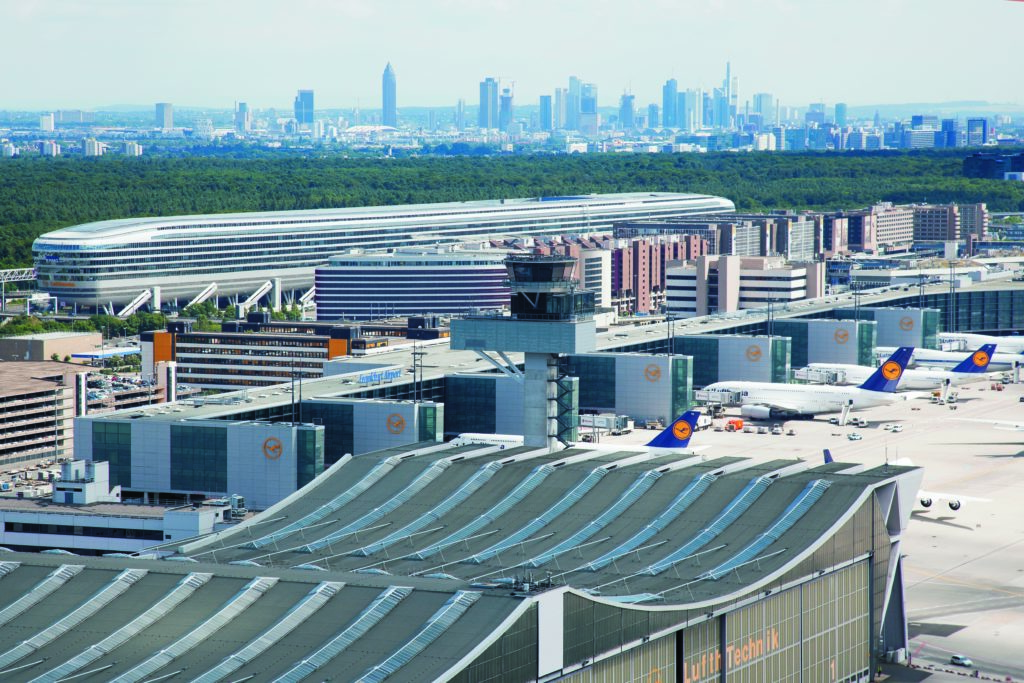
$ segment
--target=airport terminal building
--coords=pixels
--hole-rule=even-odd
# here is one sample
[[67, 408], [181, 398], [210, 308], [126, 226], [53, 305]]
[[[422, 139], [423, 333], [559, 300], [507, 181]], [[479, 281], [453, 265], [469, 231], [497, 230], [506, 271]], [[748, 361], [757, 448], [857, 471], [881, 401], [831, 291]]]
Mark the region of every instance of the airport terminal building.
[[176, 300], [181, 306], [216, 282], [219, 296], [250, 295], [265, 282], [279, 279], [283, 290], [308, 290], [313, 284], [315, 267], [327, 264], [329, 257], [352, 249], [377, 250], [469, 241], [490, 236], [607, 232], [619, 221], [733, 212], [734, 203], [721, 197], [676, 193], [628, 193], [614, 194], [274, 212], [121, 219], [72, 226], [40, 236], [32, 245], [39, 288], [60, 300], [90, 307], [127, 304], [143, 292], [156, 289], [164, 301]]
[[[3, 552], [0, 561], [0, 669], [9, 681], [57, 680], [87, 675], [83, 680], [248, 680], [668, 682], [867, 682], [877, 658], [906, 647], [900, 543], [922, 475], [921, 469], [710, 456], [576, 448], [552, 454], [540, 449], [426, 442], [341, 460], [311, 484], [268, 510], [227, 530], [189, 542], [170, 542], [141, 557], [103, 558]], [[2, 616], [19, 613], [16, 625]], [[30, 609], [45, 600], [47, 610]]]

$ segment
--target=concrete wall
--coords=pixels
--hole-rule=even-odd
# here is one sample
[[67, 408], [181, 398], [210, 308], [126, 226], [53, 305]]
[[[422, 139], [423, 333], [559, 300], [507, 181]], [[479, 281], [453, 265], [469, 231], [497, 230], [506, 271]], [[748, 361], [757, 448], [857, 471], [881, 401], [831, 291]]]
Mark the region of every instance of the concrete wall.
[[[718, 343], [718, 381], [747, 381], [772, 382], [772, 358], [771, 353], [772, 339], [765, 337], [720, 337]], [[696, 363], [705, 362], [705, 359], [695, 358]]]

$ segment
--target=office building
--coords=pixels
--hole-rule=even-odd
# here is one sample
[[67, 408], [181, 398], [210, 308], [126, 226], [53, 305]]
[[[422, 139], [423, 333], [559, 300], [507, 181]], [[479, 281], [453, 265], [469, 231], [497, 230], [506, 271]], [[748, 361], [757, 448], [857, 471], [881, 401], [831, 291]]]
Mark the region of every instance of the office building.
[[514, 114], [513, 109], [513, 94], [510, 88], [503, 88], [499, 100], [498, 123], [498, 129], [504, 132], [508, 131], [512, 123]]
[[40, 155], [44, 157], [57, 157], [61, 155], [61, 145], [53, 141], [41, 141], [38, 145]]
[[543, 131], [549, 131], [553, 130], [554, 126], [552, 106], [552, 97], [549, 95], [541, 95], [539, 102], [539, 128]]
[[753, 100], [753, 111], [761, 116], [762, 125], [774, 125], [777, 123], [775, 115], [776, 111], [773, 95], [769, 93], [755, 93]]
[[966, 126], [966, 144], [969, 146], [979, 146], [988, 144], [989, 140], [989, 133], [988, 120], [985, 118], [968, 118]]
[[18, 155], [19, 149], [12, 143], [5, 140], [0, 141], [0, 157], [5, 158], [12, 158]]
[[48, 113], [40, 116], [39, 123], [39, 129], [44, 132], [53, 132], [55, 127], [54, 117], [54, 113]]
[[155, 108], [155, 127], [165, 131], [170, 130], [174, 128], [173, 115], [173, 103], [156, 103]]
[[961, 238], [961, 232], [960, 211], [958, 206], [954, 204], [947, 205], [913, 205], [914, 232], [913, 236], [914, 242], [945, 242], [956, 241]]
[[601, 123], [600, 116], [598, 112], [598, 89], [595, 83], [582, 83], [579, 87], [578, 110], [576, 129], [587, 135], [596, 135]]
[[941, 134], [938, 139], [937, 146], [948, 148], [954, 148], [962, 145], [959, 127], [957, 119], [943, 119], [941, 122]]
[[143, 155], [143, 147], [135, 141], [127, 141], [121, 144], [121, 153], [126, 156], [131, 157], [137, 157]]
[[376, 318], [415, 316], [428, 314], [463, 315], [476, 310], [491, 310], [506, 307], [510, 292], [505, 282], [509, 276], [503, 263], [508, 251], [450, 245], [425, 248], [412, 247], [396, 249], [388, 253], [367, 253], [357, 250], [331, 257], [328, 264], [315, 270], [317, 320], [371, 320]]
[[566, 108], [568, 99], [568, 91], [564, 88], [556, 88], [554, 93], [552, 122], [554, 130], [562, 130], [566, 128], [567, 114]]
[[844, 127], [848, 124], [847, 103], [839, 102], [841, 103], [836, 103], [834, 113], [834, 120], [836, 125], [840, 127]]
[[934, 131], [939, 129], [939, 120], [937, 115], [913, 115], [911, 119], [911, 128], [915, 130], [930, 130]]
[[465, 116], [466, 118], [466, 109], [465, 100], [461, 98], [457, 101], [454, 116], [454, 126], [457, 131], [461, 131], [465, 129], [466, 125]]
[[631, 94], [623, 94], [620, 98], [618, 121], [620, 130], [632, 130], [635, 126], [635, 97]]
[[958, 204], [960, 219], [960, 233], [963, 238], [967, 238], [968, 235], [972, 235], [976, 240], [984, 240], [987, 238], [990, 218], [986, 203], [980, 203], [976, 204]]
[[648, 105], [647, 114], [646, 128], [657, 128], [661, 127], [661, 120], [659, 105], [652, 103]]
[[392, 65], [388, 62], [382, 76], [382, 117], [381, 121], [382, 125], [397, 128], [398, 124], [396, 75]]
[[[313, 269], [326, 263], [330, 255], [358, 248], [368, 250], [458, 242], [498, 235], [530, 235], [572, 233], [600, 233], [610, 231], [613, 222], [652, 217], [672, 218], [693, 214], [725, 213], [734, 210], [732, 202], [719, 197], [666, 193], [628, 193], [616, 195], [597, 195], [314, 210], [127, 219], [84, 224], [45, 234], [34, 241], [34, 261], [40, 290], [85, 307], [129, 303], [142, 292], [159, 286], [165, 302], [178, 298], [181, 306], [216, 282], [218, 296], [249, 295], [266, 283], [280, 281], [281, 289], [306, 291], [313, 283]], [[266, 257], [271, 244], [278, 254], [271, 263]], [[181, 247], [188, 244], [187, 258], [182, 257]]]
[[298, 130], [312, 130], [314, 118], [314, 90], [299, 90], [294, 101], [294, 117]]
[[89, 157], [95, 157], [102, 156], [106, 149], [106, 144], [98, 141], [93, 138], [88, 138], [83, 140], [82, 147], [84, 156]]
[[498, 80], [492, 77], [489, 77], [480, 83], [479, 94], [478, 128], [483, 129], [496, 129], [498, 126], [499, 104], [498, 93]]
[[669, 267], [667, 273], [667, 289], [666, 302], [669, 312], [678, 317], [689, 317], [766, 307], [769, 303], [782, 304], [822, 296], [824, 292], [824, 263], [791, 264], [780, 258], [727, 256], [701, 256], [696, 262]]
[[580, 113], [582, 81], [575, 76], [570, 76], [569, 81], [569, 86], [566, 91], [566, 110], [565, 129], [570, 130], [579, 130], [579, 115]]
[[1017, 174], [1024, 173], [1024, 152], [1012, 153], [992, 153], [987, 152], [972, 154], [964, 159], [962, 169], [965, 177], [974, 178], [986, 178], [1002, 180], [1006, 179], [1009, 174]]
[[253, 123], [252, 113], [247, 102], [238, 102], [235, 107], [234, 116], [234, 128], [236, 133], [243, 135], [251, 132]]
[[75, 376], [79, 369], [72, 365], [47, 361], [21, 361], [17, 362], [0, 362], [0, 467], [7, 468], [15, 464], [47, 458], [53, 461], [68, 454], [70, 450], [75, 409]]
[[680, 123], [678, 118], [677, 107], [679, 96], [677, 79], [670, 79], [663, 85], [662, 92], [662, 113], [663, 125], [666, 127], [683, 127]]

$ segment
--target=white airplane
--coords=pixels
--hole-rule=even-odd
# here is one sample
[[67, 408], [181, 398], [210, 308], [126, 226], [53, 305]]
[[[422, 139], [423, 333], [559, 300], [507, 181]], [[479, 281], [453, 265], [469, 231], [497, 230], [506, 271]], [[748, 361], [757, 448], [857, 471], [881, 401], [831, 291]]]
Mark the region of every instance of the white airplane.
[[[926, 390], [938, 388], [948, 385], [957, 386], [981, 380], [989, 379], [988, 370], [991, 358], [995, 354], [996, 345], [987, 344], [965, 358], [961, 355], [962, 361], [950, 370], [921, 368], [905, 370], [898, 386], [898, 390]], [[814, 370], [841, 372], [845, 375], [845, 380], [840, 384], [860, 384], [868, 379], [875, 369], [865, 366], [847, 364], [811, 363], [806, 368]]]
[[[920, 505], [928, 510], [936, 501], [945, 501], [951, 511], [958, 511], [962, 506], [962, 502], [990, 502], [989, 499], [966, 496], [958, 494], [932, 492], [921, 489], [918, 492]], [[890, 464], [897, 466], [914, 466], [914, 463], [908, 458], [901, 458]], [[833, 457], [827, 447], [824, 451], [824, 461], [826, 464], [834, 462]]]
[[[961, 363], [964, 357], [962, 351], [952, 352], [917, 348], [914, 352], [910, 365], [915, 368], [928, 368], [953, 369]], [[993, 353], [989, 361], [988, 371], [993, 372], [1009, 371], [1013, 369], [1015, 363], [1024, 366], [1024, 355], [1008, 353]], [[893, 352], [895, 347], [877, 347], [876, 352], [883, 357]]]
[[849, 409], [856, 410], [893, 403], [896, 399], [895, 391], [913, 351], [913, 347], [899, 347], [864, 383], [854, 387], [739, 381], [718, 382], [705, 387], [705, 391], [740, 395], [741, 415], [755, 419], [781, 418], [839, 412]]
[[996, 336], [954, 332], [944, 332], [938, 334], [938, 342], [943, 343], [961, 343], [965, 347], [972, 347], [984, 344], [996, 344], [1006, 353], [1013, 354], [1024, 354], [1024, 336], [1017, 335], [1003, 336]]

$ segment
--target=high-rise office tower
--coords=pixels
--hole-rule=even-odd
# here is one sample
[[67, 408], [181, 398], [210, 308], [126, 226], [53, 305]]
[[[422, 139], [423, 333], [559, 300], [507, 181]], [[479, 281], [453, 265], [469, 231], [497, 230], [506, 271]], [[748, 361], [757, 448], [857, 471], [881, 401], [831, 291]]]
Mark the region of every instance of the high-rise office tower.
[[155, 108], [155, 126], [160, 129], [167, 130], [173, 129], [173, 104], [164, 102], [166, 103], [156, 103]]
[[498, 128], [503, 131], [507, 131], [512, 122], [513, 114], [513, 94], [510, 88], [504, 88], [502, 92], [499, 103]]
[[383, 126], [397, 127], [397, 122], [396, 76], [392, 65], [388, 62], [382, 76], [382, 122]]
[[299, 129], [305, 128], [311, 129], [313, 121], [314, 105], [314, 90], [299, 90], [294, 101], [294, 117]]
[[561, 88], [556, 88], [554, 93], [553, 110], [553, 129], [558, 130], [566, 128], [566, 106], [568, 98], [568, 93], [567, 89]]
[[580, 102], [581, 96], [582, 82], [575, 76], [569, 77], [569, 85], [566, 103], [566, 115], [565, 128], [571, 130], [579, 130], [579, 124]]
[[246, 102], [238, 102], [235, 107], [234, 118], [234, 125], [236, 133], [244, 134], [250, 132], [252, 128], [252, 114]]
[[454, 121], [456, 130], [463, 130], [465, 127], [465, 100], [460, 98], [457, 102], [455, 110]]
[[775, 107], [772, 94], [768, 93], [755, 93], [753, 100], [753, 112], [761, 115], [763, 125], [772, 125], [776, 123], [775, 114]]
[[713, 95], [712, 118], [711, 124], [713, 128], [720, 129], [726, 129], [730, 127], [730, 116], [729, 97], [727, 89], [723, 88], [715, 88]]
[[677, 112], [678, 94], [678, 85], [676, 79], [669, 79], [664, 84], [662, 90], [662, 118], [664, 127], [684, 127], [683, 122], [679, 121]]
[[812, 124], [822, 125], [825, 123], [826, 111], [826, 105], [823, 103], [813, 103], [809, 105], [809, 110], [805, 114], [805, 123]]
[[966, 123], [967, 141], [967, 146], [977, 146], [987, 144], [989, 135], [987, 118], [968, 118]]
[[622, 130], [632, 130], [635, 126], [635, 97], [631, 94], [624, 93], [620, 98], [619, 113], [619, 128]]
[[480, 100], [478, 116], [478, 127], [482, 129], [490, 129], [497, 128], [498, 124], [498, 82], [494, 77], [489, 77], [480, 83]]
[[55, 125], [55, 118], [53, 113], [48, 113], [40, 116], [40, 120], [39, 127], [41, 131], [51, 132], [54, 131]]
[[834, 118], [837, 126], [844, 127], [847, 125], [848, 120], [847, 107], [846, 103], [841, 102], [835, 104], [835, 114]]
[[553, 122], [552, 99], [551, 95], [541, 95], [539, 102], [539, 128], [544, 131], [549, 131], [553, 129]]
[[656, 104], [653, 103], [648, 105], [647, 120], [647, 128], [656, 128], [660, 127], [660, 107]]
[[958, 123], [957, 119], [943, 119], [941, 122], [941, 134], [940, 138], [942, 147], [952, 148], [960, 146], [960, 139]]
[[576, 129], [583, 133], [590, 135], [596, 134], [600, 125], [600, 119], [597, 111], [598, 93], [596, 84], [590, 83], [581, 83], [579, 93], [579, 106]]

